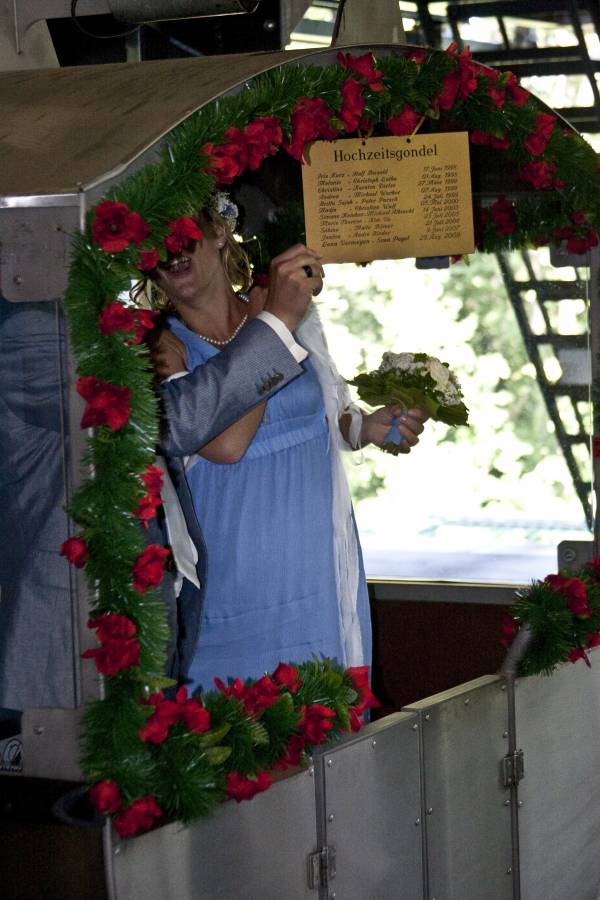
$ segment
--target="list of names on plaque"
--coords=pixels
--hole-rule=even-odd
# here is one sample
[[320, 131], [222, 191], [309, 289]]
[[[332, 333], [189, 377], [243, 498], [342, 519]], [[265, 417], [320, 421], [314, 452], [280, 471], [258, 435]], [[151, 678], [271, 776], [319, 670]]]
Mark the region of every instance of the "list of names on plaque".
[[450, 133], [407, 138], [389, 137], [313, 143], [310, 147], [303, 170], [304, 197], [307, 244], [322, 253], [324, 262], [365, 261], [382, 258], [420, 257], [466, 253], [474, 249], [468, 142], [466, 133]]

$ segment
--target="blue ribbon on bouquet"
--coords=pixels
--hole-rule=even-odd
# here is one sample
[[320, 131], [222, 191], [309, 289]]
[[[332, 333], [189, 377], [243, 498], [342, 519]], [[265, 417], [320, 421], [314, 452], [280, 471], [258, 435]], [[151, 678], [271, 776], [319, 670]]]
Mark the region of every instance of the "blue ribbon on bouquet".
[[398, 428], [400, 417], [394, 415], [391, 426], [385, 437], [385, 441], [399, 446], [406, 440], [400, 432]]

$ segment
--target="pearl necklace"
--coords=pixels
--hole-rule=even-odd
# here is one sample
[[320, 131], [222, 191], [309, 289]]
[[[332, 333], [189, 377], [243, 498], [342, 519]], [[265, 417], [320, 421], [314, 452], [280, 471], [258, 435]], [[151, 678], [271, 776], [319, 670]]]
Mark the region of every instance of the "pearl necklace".
[[[204, 340], [218, 347], [223, 347], [229, 344], [238, 334], [248, 319], [248, 313], [245, 313], [243, 317], [232, 333], [228, 338], [222, 340], [212, 338], [195, 331], [196, 335]], [[242, 291], [238, 291], [236, 295], [239, 300], [247, 306], [250, 302], [250, 298], [248, 294]]]

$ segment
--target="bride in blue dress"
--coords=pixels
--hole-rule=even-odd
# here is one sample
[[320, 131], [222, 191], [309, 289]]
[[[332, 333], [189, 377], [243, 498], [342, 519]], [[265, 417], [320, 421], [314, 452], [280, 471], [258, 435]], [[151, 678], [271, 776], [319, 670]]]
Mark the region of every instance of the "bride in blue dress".
[[[180, 349], [178, 370], [191, 370], [218, 354], [253, 316], [261, 316], [300, 356], [304, 373], [258, 405], [186, 461], [186, 476], [207, 547], [207, 567], [200, 634], [189, 676], [192, 689], [211, 690], [214, 678], [259, 677], [282, 661], [304, 661], [313, 655], [331, 657], [346, 665], [371, 664], [371, 636], [367, 586], [340, 450], [384, 441], [398, 407], [383, 408], [367, 416], [351, 403], [347, 388], [330, 359], [316, 309], [312, 308], [292, 337], [285, 322], [285, 299], [301, 291], [320, 292], [323, 273], [316, 254], [299, 244], [273, 260], [268, 290], [258, 288], [248, 294], [233, 291], [232, 280], [244, 283], [244, 260], [224, 218], [212, 211], [201, 214], [202, 239], [191, 242], [156, 271], [154, 282], [168, 297], [173, 312], [167, 323]], [[408, 450], [417, 442], [424, 418], [420, 410], [404, 413], [400, 428]], [[276, 323], [269, 307], [280, 311]]]

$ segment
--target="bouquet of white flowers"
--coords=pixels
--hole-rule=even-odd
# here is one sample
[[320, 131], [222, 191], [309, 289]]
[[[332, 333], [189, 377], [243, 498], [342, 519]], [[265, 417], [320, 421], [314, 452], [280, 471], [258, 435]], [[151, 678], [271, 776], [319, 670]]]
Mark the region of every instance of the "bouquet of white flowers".
[[423, 353], [400, 353], [384, 352], [379, 369], [367, 373], [359, 374], [349, 383], [357, 387], [360, 399], [372, 406], [400, 404], [407, 408], [418, 407], [426, 411], [431, 418], [453, 426], [468, 424], [468, 410], [462, 400], [462, 393], [457, 378], [445, 363], [436, 358]]

